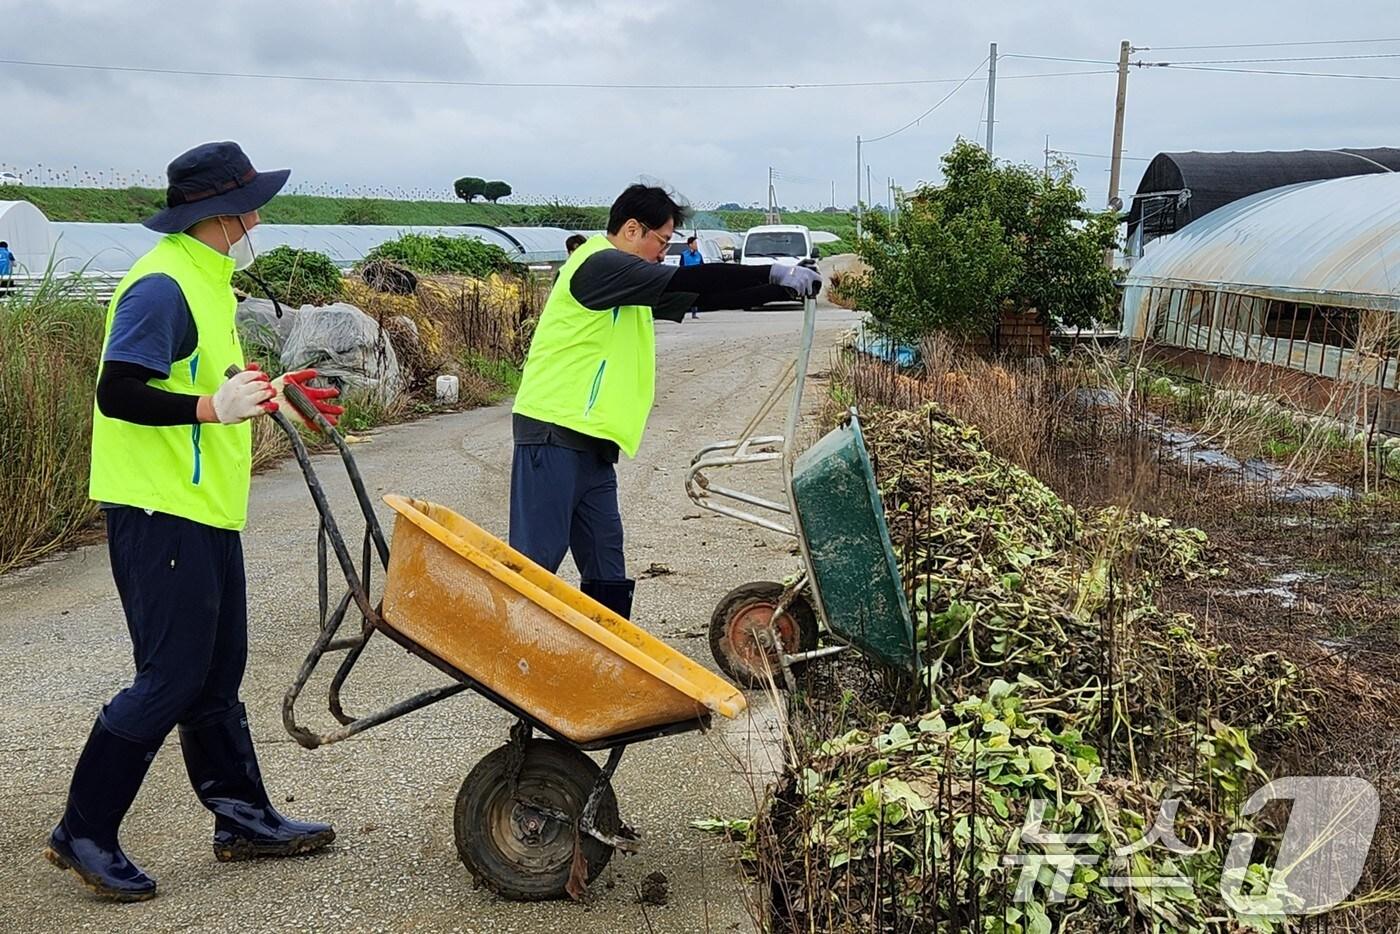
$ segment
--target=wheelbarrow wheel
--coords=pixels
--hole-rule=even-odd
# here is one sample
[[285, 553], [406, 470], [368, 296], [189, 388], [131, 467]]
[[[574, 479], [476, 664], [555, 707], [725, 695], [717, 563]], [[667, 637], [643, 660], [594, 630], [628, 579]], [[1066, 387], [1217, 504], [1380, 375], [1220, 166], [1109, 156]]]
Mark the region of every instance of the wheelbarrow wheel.
[[776, 582], [751, 582], [735, 589], [723, 598], [714, 610], [710, 627], [710, 644], [714, 658], [726, 675], [744, 687], [760, 687], [768, 683], [769, 672], [777, 674], [779, 666], [778, 652], [793, 654], [816, 649], [818, 640], [818, 626], [815, 613], [806, 598], [800, 593], [793, 596], [781, 614], [773, 616], [785, 593], [785, 586]]
[[[509, 779], [514, 751], [510, 745], [500, 747], [483, 758], [467, 776], [456, 799], [453, 828], [460, 859], [479, 882], [506, 899], [532, 901], [564, 898], [574, 865], [576, 844], [584, 862], [584, 883], [591, 883], [611, 860], [613, 848], [578, 830], [578, 820], [601, 769], [586, 754], [562, 743], [542, 738], [527, 741], [513, 794]], [[610, 785], [604, 787], [593, 825], [606, 834], [617, 834], [621, 827], [616, 798]]]

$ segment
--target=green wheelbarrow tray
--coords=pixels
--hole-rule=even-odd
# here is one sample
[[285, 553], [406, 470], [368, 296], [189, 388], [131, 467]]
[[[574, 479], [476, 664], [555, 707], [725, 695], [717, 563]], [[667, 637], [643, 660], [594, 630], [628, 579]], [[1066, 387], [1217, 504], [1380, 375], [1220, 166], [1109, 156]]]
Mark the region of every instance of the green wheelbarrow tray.
[[916, 672], [921, 668], [909, 607], [904, 593], [874, 473], [856, 412], [852, 410], [846, 423], [830, 432], [796, 458], [790, 482], [799, 542], [806, 559], [814, 602], [830, 633], [886, 666]]

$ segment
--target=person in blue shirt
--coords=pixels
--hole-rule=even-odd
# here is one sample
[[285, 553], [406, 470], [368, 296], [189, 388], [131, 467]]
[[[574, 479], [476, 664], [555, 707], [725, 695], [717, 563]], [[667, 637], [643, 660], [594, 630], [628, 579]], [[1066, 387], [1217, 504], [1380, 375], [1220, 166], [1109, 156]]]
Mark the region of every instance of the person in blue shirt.
[[12, 286], [11, 275], [14, 255], [10, 250], [6, 241], [0, 241], [0, 289], [7, 289]]
[[[696, 236], [689, 236], [686, 241], [686, 248], [680, 255], [680, 261], [679, 265], [683, 267], [700, 265], [704, 262], [702, 253], [698, 250], [698, 244]], [[691, 312], [691, 318], [698, 318], [698, 308], [692, 307]]]

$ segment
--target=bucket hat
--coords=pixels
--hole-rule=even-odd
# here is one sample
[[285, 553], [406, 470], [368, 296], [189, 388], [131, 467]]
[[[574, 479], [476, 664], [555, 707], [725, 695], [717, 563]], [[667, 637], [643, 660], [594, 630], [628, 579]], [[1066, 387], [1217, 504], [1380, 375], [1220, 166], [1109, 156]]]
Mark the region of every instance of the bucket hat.
[[231, 140], [201, 144], [175, 158], [167, 168], [168, 185], [165, 208], [141, 222], [148, 228], [166, 234], [185, 231], [204, 218], [226, 215], [240, 215], [260, 208], [282, 189], [291, 173], [289, 169], [258, 172], [239, 145]]

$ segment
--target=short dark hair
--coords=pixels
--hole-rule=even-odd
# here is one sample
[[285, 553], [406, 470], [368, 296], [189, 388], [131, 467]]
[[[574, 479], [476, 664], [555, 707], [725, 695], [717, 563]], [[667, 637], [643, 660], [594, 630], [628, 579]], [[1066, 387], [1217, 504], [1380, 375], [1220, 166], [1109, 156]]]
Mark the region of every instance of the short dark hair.
[[693, 235], [688, 237], [686, 241], [687, 245], [694, 244], [697, 242], [697, 238]]
[[0, 241], [0, 248], [8, 248], [8, 245], [6, 241]]
[[633, 219], [653, 230], [661, 228], [669, 221], [680, 227], [689, 216], [689, 210], [678, 203], [662, 188], [635, 183], [627, 187], [611, 206], [607, 228], [608, 234], [617, 234], [627, 221]]
[[586, 238], [580, 234], [571, 234], [565, 241], [565, 248], [567, 253], [571, 253], [581, 245], [586, 242]]

